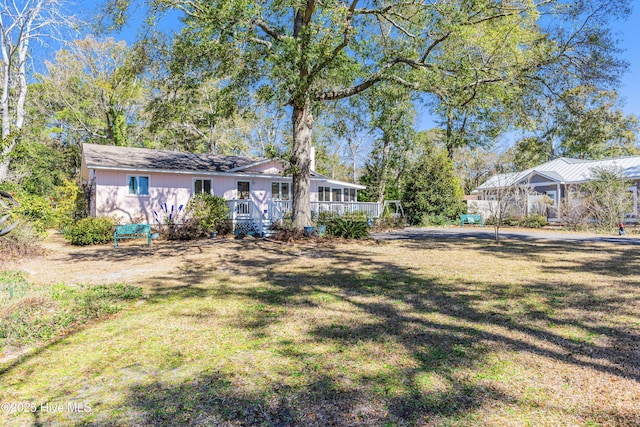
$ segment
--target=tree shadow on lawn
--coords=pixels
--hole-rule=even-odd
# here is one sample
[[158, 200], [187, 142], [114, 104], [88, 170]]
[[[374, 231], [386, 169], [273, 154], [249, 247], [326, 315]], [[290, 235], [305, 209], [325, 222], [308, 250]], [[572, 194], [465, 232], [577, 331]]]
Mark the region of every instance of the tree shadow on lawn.
[[[346, 389], [328, 375], [320, 375], [304, 386], [297, 387], [282, 383], [271, 383], [268, 388], [258, 392], [243, 390], [234, 386], [231, 377], [218, 373], [208, 373], [181, 384], [169, 384], [157, 382], [132, 387], [127, 398], [129, 406], [126, 418], [120, 420], [114, 419], [104, 422], [78, 423], [79, 426], [89, 425], [94, 426], [127, 425], [132, 422], [147, 426], [228, 426], [247, 425], [282, 426], [405, 425], [413, 419], [444, 415], [457, 416], [477, 406], [477, 395], [487, 394], [487, 390], [474, 387], [468, 384], [460, 384], [453, 390], [435, 395], [419, 393], [400, 399], [384, 399], [363, 391]], [[493, 399], [506, 398], [494, 392]], [[387, 410], [390, 405], [394, 411]]]
[[186, 241], [172, 241], [168, 240], [154, 241], [151, 246], [147, 246], [146, 242], [143, 239], [121, 244], [116, 248], [111, 245], [101, 245], [93, 247], [74, 247], [68, 244], [70, 248], [65, 256], [65, 260], [69, 262], [83, 262], [97, 260], [95, 259], [112, 262], [129, 261], [134, 258], [143, 261], [153, 258], [171, 258], [188, 254], [200, 254], [206, 251], [210, 248], [233, 242], [234, 239], [220, 239], [214, 240], [206, 239]]
[[[398, 344], [410, 357], [413, 366], [395, 367], [391, 365], [374, 375], [355, 371], [348, 382], [328, 362], [318, 361], [296, 347], [296, 341], [269, 341], [275, 350], [303, 367], [305, 381], [295, 385], [272, 381], [258, 392], [235, 385], [229, 375], [204, 373], [189, 383], [178, 385], [158, 383], [130, 388], [131, 407], [149, 425], [177, 425], [195, 425], [199, 423], [283, 425], [414, 424], [444, 417], [459, 419], [473, 415], [474, 410], [489, 402], [513, 405], [523, 405], [517, 398], [476, 380], [458, 375], [464, 370], [480, 368], [490, 362], [487, 358], [495, 347], [542, 356], [548, 359], [640, 382], [640, 362], [635, 355], [632, 343], [640, 341], [638, 333], [607, 326], [594, 326], [585, 320], [556, 317], [553, 310], [529, 309], [517, 316], [498, 310], [483, 311], [477, 308], [480, 302], [505, 297], [511, 284], [495, 282], [478, 292], [475, 283], [459, 281], [454, 284], [426, 277], [393, 262], [379, 262], [364, 248], [347, 252], [326, 248], [314, 248], [313, 259], [328, 261], [335, 269], [310, 268], [303, 271], [273, 274], [270, 270], [279, 249], [265, 245], [249, 259], [240, 255], [235, 261], [247, 280], [266, 282], [269, 286], [207, 286], [215, 269], [198, 266], [185, 269], [185, 286], [160, 290], [150, 298], [158, 302], [166, 298], [216, 296], [223, 298], [247, 298], [263, 308], [241, 312], [233, 325], [268, 338], [272, 327], [285, 320], [286, 312], [278, 308], [323, 310], [323, 295], [362, 315], [362, 322], [337, 317], [329, 323], [325, 317], [307, 331], [302, 345], [331, 345], [338, 353], [351, 351], [364, 344], [381, 345], [390, 342]], [[527, 285], [528, 291], [554, 302], [556, 309], [583, 308], [586, 301], [597, 297], [589, 286], [574, 285], [563, 290], [565, 296], [558, 300], [558, 286], [533, 281]], [[609, 339], [609, 345], [567, 338], [544, 325], [552, 324], [572, 326]], [[433, 373], [444, 383], [443, 389], [431, 390], [421, 383]], [[518, 256], [534, 256], [551, 251], [555, 247], [536, 246]], [[488, 249], [495, 256], [509, 256], [509, 248], [502, 246]], [[593, 308], [593, 314], [622, 302], [614, 299]], [[610, 257], [613, 264], [623, 254], [613, 252]], [[608, 271], [608, 263], [604, 262], [600, 269]], [[362, 363], [368, 363], [376, 358], [372, 356]], [[414, 248], [419, 250], [419, 242], [413, 242]], [[568, 254], [572, 250], [560, 245]]]
[[[567, 242], [544, 240], [516, 240], [495, 244], [475, 239], [453, 242], [449, 238], [443, 239], [414, 240], [403, 242], [401, 246], [418, 252], [427, 249], [455, 250], [463, 248], [468, 251], [510, 261], [527, 261], [537, 263], [539, 270], [554, 281], [547, 283], [532, 279], [526, 286], [526, 292], [531, 295], [537, 295], [546, 301], [547, 310], [537, 311], [533, 308], [527, 310], [532, 318], [560, 323], [573, 323], [577, 326], [588, 328], [587, 324], [605, 313], [638, 318], [639, 312], [635, 309], [640, 303], [640, 253], [625, 244], [609, 244], [589, 242]], [[556, 317], [547, 317], [547, 312], [553, 312], [555, 308], [570, 308], [587, 312], [581, 320], [563, 321]], [[511, 297], [512, 284], [493, 283], [484, 289], [485, 295], [494, 299]], [[589, 280], [597, 279], [599, 275], [604, 280], [612, 283], [612, 286], [588, 283], [581, 285], [568, 282], [564, 279], [568, 273], [589, 274]], [[616, 330], [607, 329], [615, 335]]]
[[[470, 281], [447, 282], [428, 277], [392, 261], [381, 262], [366, 248], [343, 250], [330, 247], [311, 247], [288, 253], [275, 246], [257, 242], [250, 257], [238, 254], [233, 260], [236, 268], [226, 273], [240, 275], [249, 285], [239, 286], [215, 281], [219, 266], [185, 262], [174, 277], [161, 275], [150, 279], [161, 285], [151, 288], [149, 299], [154, 304], [170, 299], [214, 297], [222, 299], [248, 299], [256, 304], [237, 314], [232, 326], [269, 338], [273, 326], [285, 321], [288, 310], [324, 310], [338, 304], [361, 317], [361, 321], [341, 316], [304, 319], [310, 326], [301, 340], [268, 340], [268, 347], [301, 369], [303, 379], [297, 380], [297, 372], [282, 373], [279, 380], [260, 378], [265, 386], [257, 390], [237, 381], [243, 375], [218, 372], [203, 372], [187, 382], [177, 384], [158, 381], [133, 385], [125, 399], [131, 412], [121, 424], [160, 425], [349, 425], [419, 424], [442, 418], [464, 420], [485, 404], [524, 405], [518, 398], [460, 373], [480, 369], [490, 363], [491, 352], [497, 347], [533, 354], [564, 363], [640, 382], [640, 364], [630, 343], [640, 341], [637, 333], [611, 327], [594, 326], [579, 319], [560, 318], [551, 310], [529, 310], [517, 316], [499, 310], [484, 311], [477, 308], [481, 301], [508, 297], [511, 284], [497, 281], [480, 290]], [[377, 362], [374, 353], [361, 360], [349, 360], [349, 353], [363, 346], [383, 346], [389, 342], [406, 352], [411, 363], [400, 366], [388, 365], [374, 373], [364, 371], [346, 372], [331, 364], [336, 361], [309, 356], [307, 346], [326, 345], [341, 360], [357, 364]], [[554, 304], [555, 309], [580, 307], [588, 300], [598, 298], [588, 286], [570, 285], [558, 300], [558, 286], [532, 281], [526, 287]], [[565, 324], [608, 337], [614, 344], [608, 345], [570, 340], [546, 327], [544, 323]], [[274, 260], [284, 261], [308, 255], [311, 266], [289, 272], [273, 272]], [[555, 248], [524, 248], [518, 256], [537, 256]], [[510, 256], [507, 248], [491, 247], [491, 254], [498, 257]], [[106, 422], [81, 423], [77, 425], [118, 425], [117, 419]], [[435, 378], [441, 382], [441, 387], [424, 386]], [[407, 242], [416, 251], [422, 242]], [[198, 315], [207, 316], [206, 307], [200, 307]], [[245, 244], [236, 246], [237, 251], [248, 250]], [[612, 253], [612, 263], [623, 254]], [[325, 263], [320, 267], [313, 266], [314, 260]], [[434, 242], [444, 248], [451, 243]], [[619, 303], [612, 299], [605, 308]], [[604, 307], [592, 309], [594, 316]]]
[[[628, 244], [623, 241], [613, 243], [585, 241], [569, 241], [551, 240], [530, 238], [524, 239], [517, 237], [503, 240], [498, 245], [490, 239], [484, 239], [480, 237], [468, 237], [455, 239], [450, 236], [442, 237], [413, 238], [399, 242], [402, 247], [419, 251], [436, 247], [444, 250], [463, 248], [472, 252], [492, 255], [502, 259], [531, 261], [538, 262], [544, 257], [552, 256], [555, 263], [563, 265], [544, 266], [551, 271], [563, 271], [593, 273], [611, 277], [623, 277], [637, 274], [640, 270], [640, 253], [635, 245]], [[604, 259], [594, 260], [584, 256], [585, 253], [590, 254], [604, 254]], [[640, 285], [638, 281], [633, 285]]]
[[[417, 251], [425, 250], [425, 245], [439, 245], [443, 250], [464, 248], [470, 251], [507, 260], [522, 260], [540, 263], [539, 268], [554, 278], [552, 283], [544, 282], [534, 279], [523, 285], [521, 298], [528, 296], [539, 296], [544, 302], [542, 310], [532, 307], [527, 307], [527, 314], [522, 320], [535, 320], [539, 323], [549, 323], [571, 325], [614, 339], [620, 338], [628, 346], [629, 342], [640, 339], [637, 332], [632, 333], [619, 328], [593, 326], [594, 323], [599, 322], [604, 314], [614, 314], [631, 318], [638, 318], [637, 308], [640, 300], [640, 253], [626, 244], [610, 244], [594, 242], [568, 242], [545, 240], [514, 240], [497, 244], [483, 242], [478, 239], [470, 239], [464, 242], [453, 242], [449, 240], [430, 239], [429, 241], [414, 240], [405, 242], [401, 246]], [[492, 283], [483, 289], [483, 297], [490, 299], [513, 298], [513, 284], [505, 283]], [[590, 283], [578, 284], [567, 282], [562, 278], [568, 273], [589, 273], [591, 280], [600, 276], [607, 282], [611, 282], [611, 286]], [[570, 319], [562, 318], [556, 313], [563, 309], [581, 310], [583, 317]], [[511, 326], [529, 333], [534, 332], [520, 323]], [[632, 370], [637, 381], [640, 363], [638, 359]], [[549, 257], [553, 258], [553, 266], [546, 261]], [[605, 357], [612, 362], [620, 357]]]

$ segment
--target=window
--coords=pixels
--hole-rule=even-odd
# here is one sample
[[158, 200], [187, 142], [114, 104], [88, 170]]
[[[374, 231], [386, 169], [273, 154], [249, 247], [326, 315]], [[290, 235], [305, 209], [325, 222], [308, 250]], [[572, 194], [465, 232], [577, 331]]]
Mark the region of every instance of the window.
[[322, 187], [318, 187], [318, 201], [331, 201], [331, 189], [328, 187], [324, 187], [320, 186]]
[[194, 194], [212, 194], [212, 180], [210, 179], [195, 179], [194, 182], [194, 191], [193, 189]]
[[340, 188], [322, 187], [321, 185], [318, 189], [318, 201], [349, 202], [356, 202], [356, 189], [350, 188]]
[[632, 202], [632, 211], [626, 214], [626, 217], [636, 217], [638, 214], [638, 190], [637, 186], [632, 186], [627, 188], [627, 190], [630, 194], [630, 198]]
[[289, 183], [285, 182], [272, 182], [271, 186], [272, 198], [275, 200], [290, 200]]
[[552, 201], [551, 205], [556, 205], [557, 200], [556, 199], [557, 192], [555, 191], [548, 191], [544, 193], [544, 194], [549, 197]]
[[250, 182], [248, 181], [238, 181], [237, 184], [237, 198], [243, 200], [250, 199]]
[[128, 176], [128, 195], [149, 195], [149, 176]]
[[356, 189], [350, 188], [344, 188], [343, 191], [344, 199], [342, 199], [346, 202], [355, 202], [356, 200]]

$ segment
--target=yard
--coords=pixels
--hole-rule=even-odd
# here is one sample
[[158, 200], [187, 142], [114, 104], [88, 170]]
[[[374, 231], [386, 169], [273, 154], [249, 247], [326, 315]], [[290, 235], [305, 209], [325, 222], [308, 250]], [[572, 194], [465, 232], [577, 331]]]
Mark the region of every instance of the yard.
[[284, 425], [571, 426], [638, 426], [640, 420], [640, 258], [636, 247], [604, 242], [519, 241], [507, 239], [500, 245], [476, 238], [285, 244], [249, 239], [182, 243], [159, 242], [149, 249], [141, 241], [125, 243], [122, 247], [71, 248], [58, 240], [50, 241], [48, 255], [10, 265], [5, 269], [25, 271], [32, 287], [45, 290], [57, 284], [128, 284], [142, 287], [143, 297], [124, 302], [120, 311], [71, 329], [39, 346], [0, 348], [0, 425], [176, 426], [181, 425]]

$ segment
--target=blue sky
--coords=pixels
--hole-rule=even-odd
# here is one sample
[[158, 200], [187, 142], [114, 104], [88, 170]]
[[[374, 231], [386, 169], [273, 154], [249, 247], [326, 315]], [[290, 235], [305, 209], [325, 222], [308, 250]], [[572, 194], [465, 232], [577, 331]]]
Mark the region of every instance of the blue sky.
[[623, 79], [622, 86], [619, 91], [620, 95], [626, 102], [624, 109], [627, 114], [632, 114], [640, 118], [640, 4], [635, 1], [633, 13], [626, 21], [618, 23], [614, 27], [618, 34], [621, 41], [621, 46], [625, 51], [622, 56], [631, 64], [629, 70]]
[[[623, 108], [626, 114], [633, 114], [640, 119], [640, 2], [633, 0], [632, 5], [633, 9], [632, 14], [626, 20], [613, 23], [612, 27], [615, 34], [620, 41], [620, 46], [624, 51], [621, 55], [629, 64], [629, 69], [622, 79], [622, 83], [619, 92], [620, 96], [624, 103]], [[139, 17], [133, 16], [129, 26], [122, 31], [116, 38], [122, 38], [131, 43], [135, 40], [136, 30], [141, 21]], [[417, 128], [421, 130], [435, 127], [427, 112], [419, 115]], [[170, 25], [175, 24], [174, 18], [166, 18], [162, 21], [164, 25]], [[142, 12], [144, 8], [141, 8], [137, 11]]]
[[[622, 78], [621, 86], [618, 90], [620, 97], [623, 102], [623, 111], [629, 115], [634, 115], [640, 119], [640, 2], [634, 1], [632, 14], [626, 20], [616, 22], [612, 24], [612, 29], [620, 42], [619, 47], [625, 50], [620, 56], [629, 63], [629, 68]], [[428, 113], [424, 112], [418, 118], [417, 129], [424, 130], [434, 127], [434, 123], [430, 118]], [[514, 142], [511, 134], [504, 137], [503, 145], [510, 145]]]

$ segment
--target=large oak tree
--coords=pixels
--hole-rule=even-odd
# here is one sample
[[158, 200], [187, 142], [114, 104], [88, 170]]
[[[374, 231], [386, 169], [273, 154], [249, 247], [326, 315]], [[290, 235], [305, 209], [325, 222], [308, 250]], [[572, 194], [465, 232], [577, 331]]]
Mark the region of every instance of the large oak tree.
[[[601, 18], [625, 11], [626, 0], [607, 2], [585, 0], [434, 1], [414, 0], [394, 1], [372, 0], [156, 0], [150, 3], [152, 11], [178, 10], [182, 12], [184, 27], [174, 43], [174, 49], [180, 52], [181, 63], [172, 65], [173, 72], [189, 73], [196, 69], [208, 71], [228, 84], [255, 93], [282, 106], [291, 114], [292, 147], [290, 160], [293, 177], [293, 219], [300, 227], [310, 222], [310, 159], [314, 118], [323, 103], [355, 96], [385, 81], [413, 90], [436, 94], [445, 85], [457, 82], [455, 89], [446, 91], [445, 96], [474, 99], [481, 88], [489, 84], [498, 84], [507, 92], [516, 85], [524, 72], [532, 75], [550, 65], [565, 61], [578, 63], [588, 57], [574, 49], [576, 37], [589, 37], [592, 22], [602, 26]], [[110, 8], [119, 24], [129, 2], [110, 0]]]

